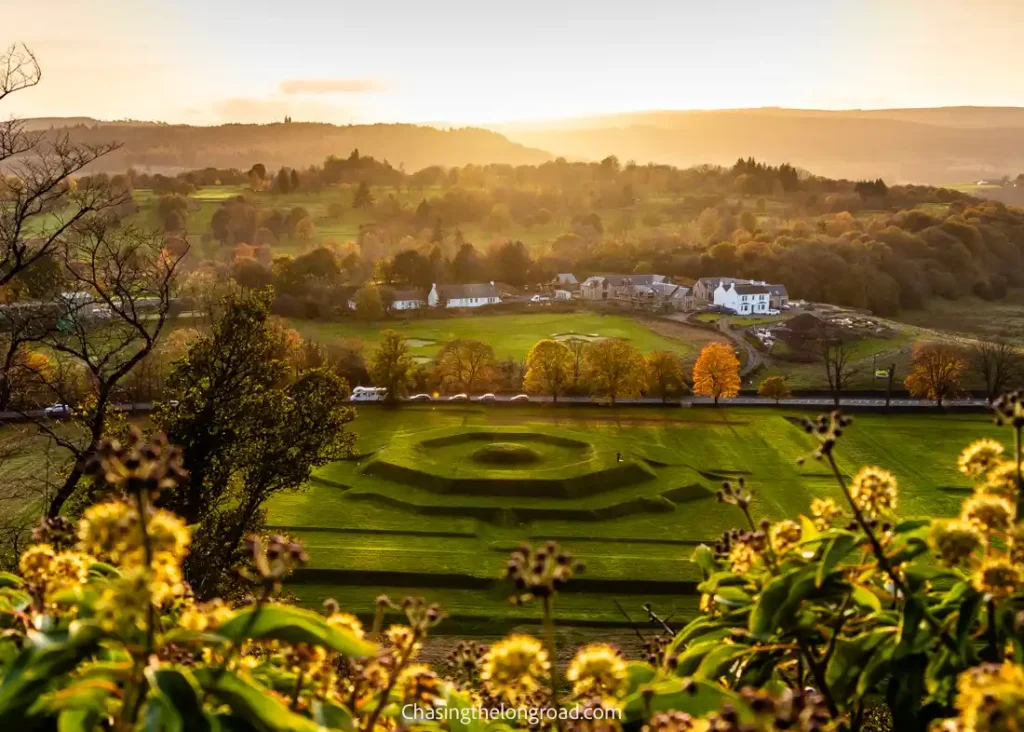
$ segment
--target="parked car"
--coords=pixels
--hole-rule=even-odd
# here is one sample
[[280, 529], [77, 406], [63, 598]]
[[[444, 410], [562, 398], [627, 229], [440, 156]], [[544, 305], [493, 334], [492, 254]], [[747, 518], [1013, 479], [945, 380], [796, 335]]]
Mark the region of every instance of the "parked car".
[[781, 311], [777, 309], [769, 309], [766, 314], [773, 316], [780, 315]]
[[431, 395], [424, 393], [419, 393], [421, 394], [416, 394], [409, 397], [407, 401], [431, 401]]
[[58, 402], [52, 405], [45, 407], [43, 411], [45, 416], [67, 416], [70, 412], [70, 407], [66, 404]]
[[349, 400], [353, 402], [370, 402], [383, 401], [387, 395], [387, 389], [383, 387], [370, 387], [356, 386], [353, 390]]
[[519, 394], [512, 397], [510, 401], [513, 402], [526, 402], [530, 401], [529, 395], [525, 394]]
[[550, 300], [550, 297], [544, 296], [539, 294], [535, 294], [530, 298], [530, 302], [533, 302], [537, 303], [542, 302], [546, 302]]
[[468, 401], [469, 399], [468, 394], [463, 393], [453, 395], [448, 398], [449, 401]]
[[481, 402], [493, 402], [496, 400], [496, 396], [492, 393], [486, 393], [476, 398], [476, 401]]

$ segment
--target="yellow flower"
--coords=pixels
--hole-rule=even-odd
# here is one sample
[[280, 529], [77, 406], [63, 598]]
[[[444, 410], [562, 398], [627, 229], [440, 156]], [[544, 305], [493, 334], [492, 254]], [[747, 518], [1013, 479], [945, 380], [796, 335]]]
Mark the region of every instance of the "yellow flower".
[[781, 556], [801, 540], [802, 532], [800, 524], [792, 520], [784, 520], [771, 527], [769, 532], [771, 549], [777, 554]]
[[959, 712], [964, 732], [1013, 732], [1024, 729], [1024, 668], [1005, 661], [1002, 665], [988, 663], [968, 670], [959, 675], [957, 683], [958, 692], [955, 704]]
[[190, 533], [184, 521], [171, 512], [160, 509], [151, 514], [147, 523], [147, 532], [153, 554], [168, 554], [179, 560], [184, 557], [187, 552], [191, 539]]
[[334, 612], [326, 618], [327, 624], [337, 629], [349, 631], [359, 638], [364, 638], [364, 630], [361, 623], [357, 617], [349, 613], [341, 612]]
[[147, 622], [149, 597], [148, 578], [143, 569], [137, 568], [124, 573], [121, 577], [106, 584], [94, 608], [95, 616], [102, 627], [111, 632], [128, 632], [144, 630]]
[[997, 462], [987, 473], [984, 482], [979, 484], [976, 488], [978, 492], [1002, 496], [1015, 501], [1018, 491], [1018, 477], [1016, 463], [1012, 461], [1006, 460]]
[[999, 460], [1004, 451], [1003, 445], [997, 441], [989, 438], [984, 438], [975, 441], [963, 450], [958, 459], [958, 468], [962, 474], [974, 477], [983, 475], [989, 471]]
[[573, 694], [578, 697], [618, 697], [626, 688], [627, 676], [626, 663], [616, 648], [608, 644], [599, 643], [588, 645], [580, 649], [569, 665], [566, 676], [567, 680], [573, 683]]
[[396, 686], [401, 699], [404, 704], [418, 704], [425, 705], [433, 703], [440, 696], [439, 679], [436, 673], [425, 664], [412, 664], [404, 669], [399, 675]]
[[28, 548], [20, 557], [19, 566], [20, 572], [23, 578], [30, 583], [45, 584], [50, 575], [50, 567], [56, 555], [55, 549], [48, 544], [36, 544]]
[[551, 666], [547, 652], [540, 641], [530, 636], [512, 634], [491, 646], [484, 658], [481, 670], [481, 678], [491, 695], [513, 704], [527, 699], [540, 688], [549, 675]]
[[51, 587], [68, 587], [87, 583], [89, 576], [89, 569], [93, 559], [87, 555], [73, 551], [65, 551], [55, 555], [50, 565], [51, 578], [50, 583]]
[[895, 476], [888, 471], [878, 467], [867, 466], [860, 469], [853, 479], [850, 490], [853, 501], [867, 518], [873, 518], [895, 511], [897, 504], [897, 482]]
[[930, 543], [943, 562], [951, 566], [958, 566], [964, 564], [976, 550], [985, 546], [986, 542], [984, 536], [976, 525], [968, 521], [955, 519], [953, 520], [936, 520], [932, 522], [929, 538]]
[[714, 596], [708, 593], [703, 593], [700, 598], [699, 605], [699, 612], [704, 613], [710, 613], [714, 607]]
[[986, 494], [976, 494], [962, 504], [961, 519], [981, 528], [990, 531], [1004, 532], [1009, 529], [1015, 518], [1015, 506], [1007, 499], [999, 496]]
[[180, 613], [178, 619], [178, 625], [188, 630], [199, 631], [215, 630], [233, 615], [233, 611], [218, 597], [209, 602], [200, 604], [191, 601], [186, 604]]
[[823, 531], [829, 528], [833, 519], [842, 516], [842, 511], [832, 498], [816, 498], [812, 500], [810, 508], [814, 521], [815, 526], [819, 531]]
[[747, 572], [759, 561], [760, 557], [755, 548], [747, 541], [737, 540], [732, 543], [727, 559], [732, 573], [741, 574]]
[[150, 574], [150, 588], [153, 605], [161, 606], [175, 597], [179, 597], [185, 593], [186, 589], [180, 566], [176, 559], [166, 554], [161, 554], [154, 557]]
[[86, 509], [78, 525], [78, 536], [80, 549], [92, 555], [107, 559], [116, 564], [120, 563], [124, 555], [141, 550], [142, 537], [139, 528], [139, 518], [135, 509], [122, 502], [107, 502], [93, 505]]
[[1005, 558], [996, 557], [984, 560], [982, 564], [974, 573], [972, 577], [973, 586], [980, 592], [999, 598], [1011, 596], [1021, 583], [1021, 572], [1012, 562]]

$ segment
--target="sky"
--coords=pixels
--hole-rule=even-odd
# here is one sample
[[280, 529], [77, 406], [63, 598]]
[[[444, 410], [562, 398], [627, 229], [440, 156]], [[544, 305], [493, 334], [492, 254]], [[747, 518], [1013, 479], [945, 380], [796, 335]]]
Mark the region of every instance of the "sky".
[[276, 121], [288, 114], [297, 121], [480, 124], [646, 110], [743, 108], [767, 106], [834, 109], [970, 105], [1024, 106], [1024, 0], [630, 0], [432, 0], [276, 0], [0, 0], [0, 46], [22, 41], [36, 53], [44, 73], [41, 85], [5, 99], [0, 109], [2, 116], [88, 116], [104, 119], [139, 119], [196, 124]]

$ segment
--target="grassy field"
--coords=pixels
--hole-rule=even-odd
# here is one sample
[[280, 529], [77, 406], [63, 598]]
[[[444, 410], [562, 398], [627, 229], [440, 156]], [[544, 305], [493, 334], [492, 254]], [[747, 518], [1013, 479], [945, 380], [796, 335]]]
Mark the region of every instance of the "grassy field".
[[[396, 411], [375, 407], [361, 407], [355, 428], [359, 435], [358, 458], [324, 467], [305, 491], [275, 497], [270, 509], [270, 523], [306, 541], [312, 560], [292, 589], [302, 601], [313, 603], [334, 595], [354, 609], [367, 608], [377, 594], [405, 595], [414, 590], [445, 603], [453, 615], [447, 627], [463, 633], [488, 617], [509, 624], [530, 616], [504, 602], [507, 591], [499, 580], [508, 553], [523, 540], [536, 543], [555, 538], [586, 563], [587, 571], [561, 599], [565, 619], [584, 624], [622, 624], [622, 617], [612, 599], [619, 597], [636, 609], [645, 601], [686, 614], [693, 611], [695, 570], [687, 560], [695, 546], [740, 523], [736, 509], [717, 502], [713, 494], [723, 478], [743, 475], [756, 492], [754, 513], [774, 518], [804, 513], [815, 496], [841, 496], [826, 468], [818, 462], [797, 463], [813, 446], [786, 411], [757, 409], [580, 409], [537, 407], [411, 407]], [[1006, 439], [984, 415], [971, 416], [860, 415], [836, 450], [842, 470], [849, 476], [863, 463], [889, 467], [900, 480], [900, 512], [904, 517], [954, 515], [969, 485], [955, 470], [955, 455], [969, 441], [984, 434]], [[534, 435], [554, 436], [586, 445], [536, 449], [540, 461], [521, 466], [492, 468], [474, 462], [474, 450], [489, 441], [532, 446]], [[575, 473], [581, 476], [578, 490], [560, 493], [557, 483]], [[401, 470], [374, 470], [382, 464], [399, 466]], [[534, 490], [548, 479], [552, 490]]]
[[581, 311], [572, 313], [502, 314], [498, 315], [478, 314], [447, 318], [413, 318], [409, 320], [365, 323], [352, 319], [341, 322], [328, 322], [293, 319], [289, 323], [305, 337], [325, 343], [352, 338], [373, 344], [379, 341], [383, 330], [389, 328], [397, 331], [409, 340], [414, 356], [433, 357], [444, 342], [457, 338], [477, 339], [490, 344], [499, 359], [511, 358], [522, 359], [536, 342], [542, 339], [575, 334], [624, 339], [641, 351], [666, 350], [685, 356], [695, 355], [707, 342], [717, 339], [714, 333], [667, 321], [642, 321], [626, 316]]

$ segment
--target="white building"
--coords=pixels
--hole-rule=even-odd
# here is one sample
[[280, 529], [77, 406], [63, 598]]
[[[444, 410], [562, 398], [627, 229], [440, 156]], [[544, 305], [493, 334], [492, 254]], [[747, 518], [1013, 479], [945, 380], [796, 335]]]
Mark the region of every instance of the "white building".
[[493, 281], [484, 284], [450, 285], [441, 285], [433, 284], [427, 298], [427, 304], [431, 307], [464, 308], [479, 307], [501, 303], [501, 299]]
[[424, 308], [426, 304], [421, 291], [415, 290], [395, 290], [393, 293], [393, 299], [390, 310], [410, 310]]
[[568, 290], [560, 289], [556, 289], [553, 291], [554, 299], [557, 300], [572, 300], [572, 292]]
[[767, 314], [770, 309], [770, 288], [763, 284], [745, 284], [727, 283], [718, 285], [714, 292], [714, 305], [725, 308], [739, 314]]

